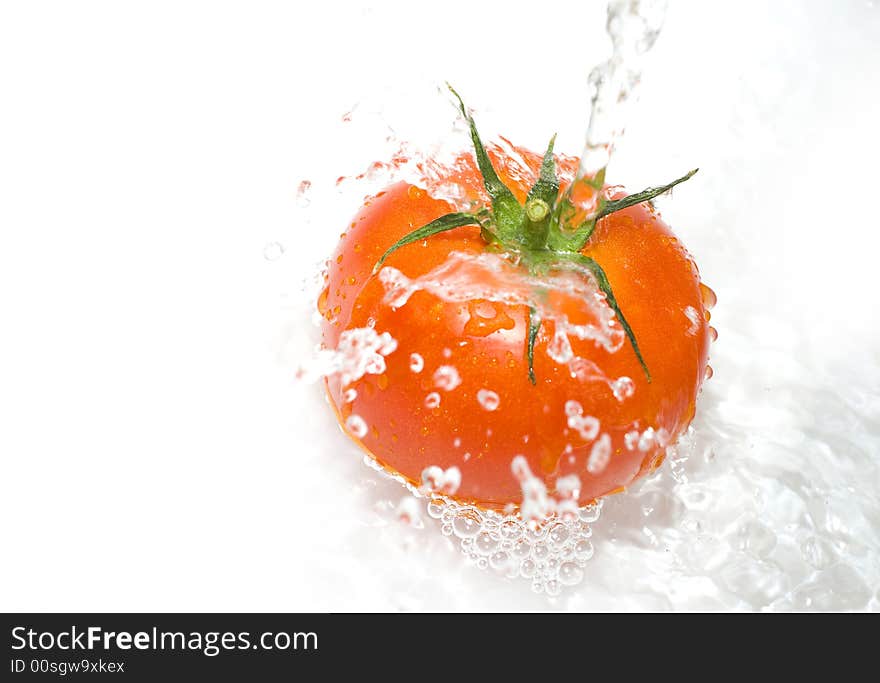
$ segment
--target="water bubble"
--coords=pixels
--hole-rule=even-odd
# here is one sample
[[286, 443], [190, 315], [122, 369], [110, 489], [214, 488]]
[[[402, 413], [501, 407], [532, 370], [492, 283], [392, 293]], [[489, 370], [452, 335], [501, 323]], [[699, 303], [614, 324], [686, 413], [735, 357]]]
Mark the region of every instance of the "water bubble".
[[475, 538], [474, 543], [478, 552], [484, 555], [488, 555], [495, 551], [498, 545], [498, 541], [491, 536], [488, 532], [482, 530]]
[[431, 392], [425, 397], [424, 404], [426, 408], [431, 409], [437, 408], [441, 403], [441, 395], [437, 392]]
[[582, 522], [591, 523], [595, 522], [599, 519], [601, 511], [601, 506], [596, 503], [592, 503], [581, 508], [579, 515], [579, 517]]
[[461, 384], [461, 378], [455, 366], [443, 365], [436, 370], [433, 376], [434, 382], [437, 387], [446, 391], [452, 391]]
[[410, 362], [409, 366], [412, 372], [419, 373], [423, 370], [424, 366], [424, 359], [420, 354], [416, 353], [412, 353], [410, 356]]
[[500, 401], [499, 395], [493, 391], [485, 389], [480, 389], [477, 393], [477, 399], [480, 405], [487, 411], [494, 411], [499, 407]]
[[459, 512], [452, 524], [455, 535], [460, 538], [464, 538], [476, 536], [480, 532], [481, 522], [480, 513], [473, 509]]
[[430, 517], [434, 519], [440, 519], [442, 516], [446, 505], [442, 499], [431, 499], [427, 506], [427, 512]]
[[560, 582], [555, 579], [551, 579], [546, 582], [545, 586], [545, 590], [548, 596], [555, 597], [561, 594], [562, 586], [561, 588]]
[[268, 243], [264, 248], [263, 253], [265, 260], [272, 262], [278, 260], [285, 252], [283, 245], [276, 241]]
[[520, 523], [514, 519], [506, 519], [499, 525], [499, 532], [502, 537], [508, 539], [515, 539], [522, 535], [522, 528]]
[[588, 560], [592, 558], [594, 554], [594, 550], [592, 542], [585, 539], [583, 539], [574, 544], [574, 552], [576, 557], [581, 560]]
[[514, 544], [513, 550], [513, 555], [518, 558], [522, 558], [527, 557], [531, 554], [531, 545], [526, 541], [522, 540]]
[[526, 559], [521, 562], [520, 567], [520, 573], [522, 577], [527, 578], [531, 578], [535, 573], [537, 569], [536, 563], [530, 559]]
[[489, 566], [496, 570], [503, 570], [511, 563], [511, 556], [503, 550], [501, 550], [492, 554], [489, 558]]
[[445, 536], [451, 536], [453, 533], [453, 528], [452, 524], [445, 523], [441, 525], [441, 533]]
[[357, 438], [362, 438], [367, 434], [368, 428], [366, 422], [359, 415], [353, 414], [346, 419], [345, 425], [350, 433]]
[[552, 526], [548, 534], [550, 542], [558, 546], [563, 544], [570, 538], [570, 533], [565, 524], [559, 523]]

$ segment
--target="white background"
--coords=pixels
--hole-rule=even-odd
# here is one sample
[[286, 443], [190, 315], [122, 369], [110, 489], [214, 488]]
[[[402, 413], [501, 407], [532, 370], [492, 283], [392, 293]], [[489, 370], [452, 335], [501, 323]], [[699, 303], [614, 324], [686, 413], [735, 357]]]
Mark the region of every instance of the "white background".
[[[704, 602], [661, 602], [601, 581], [550, 605], [522, 585], [498, 580], [467, 567], [432, 528], [413, 532], [380, 515], [383, 499], [400, 495], [366, 471], [338, 435], [316, 391], [294, 387], [289, 356], [279, 350], [309, 322], [290, 313], [289, 296], [330, 246], [343, 224], [301, 223], [294, 192], [304, 177], [319, 186], [373, 161], [375, 140], [337, 140], [340, 116], [360, 102], [389, 100], [385, 117], [402, 138], [424, 136], [427, 125], [451, 127], [455, 112], [438, 96], [424, 96], [445, 79], [457, 84], [485, 125], [537, 149], [557, 129], [562, 150], [576, 154], [585, 125], [585, 74], [608, 53], [603, 3], [440, 3], [40, 2], [0, 4], [0, 610], [257, 610], [755, 607], [723, 596]], [[674, 1], [646, 73], [642, 99], [613, 167], [612, 179], [637, 189], [701, 165], [701, 173], [661, 206], [720, 297], [715, 322], [721, 333], [706, 411], [720, 425], [733, 408], [739, 430], [771, 431], [787, 421], [788, 402], [810, 399], [795, 391], [767, 394], [780, 380], [771, 363], [752, 366], [744, 361], [763, 350], [797, 355], [798, 373], [815, 375], [814, 387], [843, 382], [858, 398], [830, 415], [816, 402], [815, 421], [857, 422], [862, 450], [878, 457], [877, 187], [880, 10], [864, 0], [781, 2]], [[851, 474], [868, 498], [880, 488], [876, 468]], [[781, 412], [776, 424], [751, 411], [757, 393]], [[263, 247], [276, 239], [287, 249], [279, 261], [266, 262]], [[653, 582], [648, 565], [634, 581]], [[419, 94], [406, 110], [404, 92]]]

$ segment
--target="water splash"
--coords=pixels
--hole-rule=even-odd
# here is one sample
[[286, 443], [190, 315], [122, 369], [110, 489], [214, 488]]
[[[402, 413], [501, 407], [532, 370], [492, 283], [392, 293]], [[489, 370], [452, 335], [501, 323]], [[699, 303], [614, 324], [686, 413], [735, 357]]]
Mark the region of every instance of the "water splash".
[[613, 45], [613, 55], [605, 62], [594, 68], [590, 74], [591, 108], [585, 144], [582, 154], [576, 180], [597, 176], [607, 167], [616, 144], [624, 132], [629, 110], [637, 101], [644, 55], [653, 47], [664, 22], [667, 4], [667, 0], [612, 0], [608, 3], [606, 28]]

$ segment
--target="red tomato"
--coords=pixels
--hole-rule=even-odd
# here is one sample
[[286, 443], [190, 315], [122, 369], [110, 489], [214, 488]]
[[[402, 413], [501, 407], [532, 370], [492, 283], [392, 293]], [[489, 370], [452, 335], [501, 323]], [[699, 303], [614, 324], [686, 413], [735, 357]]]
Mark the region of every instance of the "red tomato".
[[[580, 253], [600, 263], [650, 372], [650, 381], [629, 342], [612, 352], [588, 339], [570, 338], [573, 353], [596, 364], [608, 379], [631, 378], [633, 394], [619, 401], [608, 381], [573, 377], [569, 367], [550, 358], [547, 348], [554, 338], [555, 321], [544, 320], [534, 344], [534, 384], [530, 381], [528, 357], [529, 307], [481, 300], [454, 302], [425, 290], [414, 292], [406, 304], [393, 309], [385, 300], [386, 290], [373, 268], [386, 251], [412, 231], [456, 209], [415, 186], [398, 182], [364, 203], [330, 260], [326, 288], [318, 301], [323, 321], [323, 345], [336, 349], [343, 331], [372, 326], [377, 333], [388, 332], [397, 342], [396, 350], [386, 355], [384, 372], [364, 375], [344, 387], [338, 374], [327, 379], [328, 395], [343, 425], [354, 414], [364, 421], [348, 433], [384, 467], [418, 486], [426, 466], [458, 467], [462, 479], [454, 498], [493, 509], [522, 502], [521, 484], [510, 469], [514, 456], [524, 455], [532, 472], [554, 494], [558, 478], [575, 473], [580, 480], [580, 504], [624, 487], [662, 462], [667, 444], [673, 443], [693, 419], [696, 399], [706, 373], [710, 339], [709, 310], [715, 296], [700, 281], [696, 264], [649, 203], [634, 205], [602, 218]], [[492, 250], [476, 225], [452, 229], [398, 248], [384, 262], [413, 280], [444, 264], [453, 251], [476, 256]], [[539, 171], [541, 156], [517, 149], [528, 167], [527, 172], [496, 146], [489, 152], [499, 176], [522, 205]], [[482, 186], [479, 170], [469, 156], [461, 158], [448, 175], [460, 184], [474, 189]], [[585, 312], [582, 304], [561, 291], [553, 304], [574, 319]], [[445, 367], [453, 368], [461, 383], [446, 391], [441, 386]], [[562, 170], [572, 178], [577, 159], [556, 159]], [[598, 432], [582, 426], [584, 416], [598, 420]]]

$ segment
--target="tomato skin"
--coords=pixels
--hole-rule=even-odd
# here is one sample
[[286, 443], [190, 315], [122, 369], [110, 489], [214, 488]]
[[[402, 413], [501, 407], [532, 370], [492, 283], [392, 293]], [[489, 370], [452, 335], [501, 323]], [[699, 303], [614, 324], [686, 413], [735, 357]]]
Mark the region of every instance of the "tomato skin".
[[[337, 375], [327, 379], [327, 392], [341, 422], [354, 413], [368, 424], [368, 432], [356, 441], [381, 464], [417, 485], [426, 466], [458, 467], [463, 477], [455, 498], [494, 509], [521, 502], [522, 493], [509, 465], [515, 455], [525, 455], [533, 474], [543, 479], [552, 494], [558, 477], [575, 473], [581, 481], [581, 504], [621, 488], [662, 461], [664, 445], [643, 440], [644, 450], [625, 437], [632, 430], [664, 429], [673, 443], [693, 419], [697, 395], [706, 372], [709, 344], [709, 318], [695, 263], [650, 205], [637, 205], [601, 219], [583, 252], [603, 266], [618, 301], [637, 338], [653, 378], [649, 384], [628, 341], [613, 354], [589, 341], [570, 339], [574, 354], [595, 361], [608, 378], [629, 377], [636, 389], [631, 397], [618, 401], [605, 381], [581, 381], [546, 354], [555, 329], [552, 320], [543, 323], [535, 345], [534, 366], [537, 384], [530, 384], [525, 350], [528, 331], [528, 309], [487, 302], [448, 302], [424, 291], [416, 291], [405, 305], [394, 309], [384, 303], [385, 289], [372, 269], [382, 254], [402, 236], [455, 208], [418, 188], [399, 182], [365, 203], [341, 240], [329, 262], [327, 285], [319, 303], [324, 346], [335, 349], [342, 331], [374, 324], [376, 332], [389, 332], [399, 345], [386, 359], [386, 371], [380, 375], [368, 374], [344, 388]], [[477, 227], [462, 227], [398, 249], [385, 262], [412, 279], [444, 263], [452, 251], [480, 255], [486, 247]], [[566, 402], [578, 401], [585, 415], [595, 416], [611, 441], [611, 459], [602, 472], [589, 473], [586, 466], [594, 443], [567, 426]], [[532, 179], [513, 172], [496, 147], [493, 160], [500, 176], [522, 202]], [[449, 392], [435, 386], [434, 372], [443, 365], [455, 367], [462, 383]], [[476, 189], [481, 181], [472, 163], [456, 164], [457, 181]], [[498, 394], [498, 409], [487, 411], [476, 398], [482, 389]], [[424, 370], [414, 373], [409, 364], [413, 352], [424, 358]], [[437, 407], [426, 407], [425, 397], [434, 391], [441, 397]], [[539, 162], [537, 155], [521, 153], [534, 173]], [[346, 403], [342, 391], [354, 387], [358, 397]], [[562, 169], [573, 170], [577, 160], [559, 159]]]

